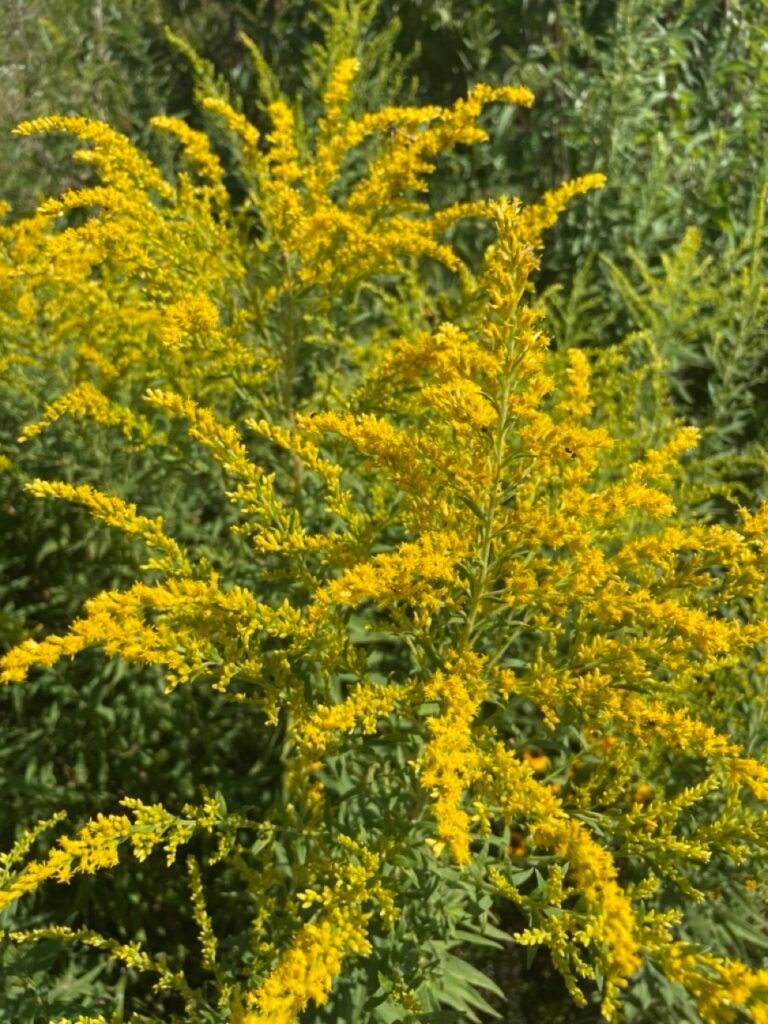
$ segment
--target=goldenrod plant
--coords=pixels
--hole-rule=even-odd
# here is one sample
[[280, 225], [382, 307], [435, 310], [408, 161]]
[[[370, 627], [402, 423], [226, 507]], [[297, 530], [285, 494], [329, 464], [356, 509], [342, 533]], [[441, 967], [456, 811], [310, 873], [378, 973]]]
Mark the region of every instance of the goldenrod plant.
[[[696, 458], [697, 430], [667, 418], [641, 453], [613, 432], [589, 385], [608, 365], [581, 349], [553, 353], [531, 286], [547, 231], [572, 198], [605, 184], [599, 172], [564, 182], [533, 205], [503, 198], [431, 208], [428, 180], [441, 154], [487, 137], [477, 118], [489, 102], [529, 107], [534, 97], [522, 86], [477, 87], [451, 107], [391, 107], [356, 115], [349, 104], [359, 62], [347, 56], [328, 76], [320, 119], [305, 130], [293, 105], [276, 98], [265, 135], [221, 94], [204, 99], [212, 135], [162, 115], [154, 124], [180, 143], [184, 167], [172, 182], [122, 135], [101, 122], [56, 115], [20, 124], [17, 133], [73, 132], [98, 182], [51, 200], [3, 229], [2, 312], [6, 382], [34, 411], [17, 444], [26, 453], [66, 421], [84, 436], [112, 431], [154, 471], [155, 493], [110, 494], [85, 477], [29, 479], [27, 495], [74, 506], [143, 545], [147, 554], [132, 579], [92, 594], [68, 629], [21, 638], [0, 659], [0, 677], [10, 688], [100, 650], [123, 665], [121, 688], [139, 684], [148, 669], [163, 672], [170, 702], [201, 697], [214, 712], [201, 728], [214, 731], [222, 708], [232, 708], [249, 739], [240, 752], [243, 780], [224, 772], [191, 800], [144, 801], [128, 776], [122, 802], [65, 827], [57, 814], [22, 835], [0, 863], [0, 904], [11, 916], [9, 942], [69, 944], [95, 951], [118, 967], [120, 1000], [85, 1000], [65, 1021], [289, 1023], [302, 1020], [448, 1022], [504, 1013], [503, 963], [524, 969], [535, 949], [547, 951], [572, 1006], [608, 1022], [631, 1018], [632, 992], [649, 976], [661, 976], [704, 1024], [768, 1020], [768, 975], [754, 949], [742, 958], [690, 938], [698, 904], [761, 891], [767, 841], [768, 764], [728, 729], [712, 690], [746, 699], [765, 659], [768, 509], [744, 507], [733, 527], [693, 514], [687, 464]], [[222, 487], [230, 530], [207, 534], [205, 517], [186, 525], [162, 492], [168, 466]], [[107, 901], [112, 877], [130, 880], [104, 929], [46, 913], [48, 895], [91, 875]], [[495, 234], [478, 268], [460, 258], [449, 232], [469, 217], [488, 220]], [[214, 136], [222, 130], [236, 151], [247, 197], [233, 203]], [[23, 472], [11, 453], [5, 472]]]

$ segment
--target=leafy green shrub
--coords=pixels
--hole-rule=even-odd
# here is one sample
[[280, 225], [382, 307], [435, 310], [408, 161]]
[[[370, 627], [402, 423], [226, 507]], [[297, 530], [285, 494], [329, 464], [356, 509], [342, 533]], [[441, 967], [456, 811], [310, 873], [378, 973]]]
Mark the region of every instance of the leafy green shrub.
[[[525, 144], [520, 146], [517, 126], [500, 123], [487, 153], [457, 155], [437, 190], [442, 200], [464, 197], [463, 187], [494, 195], [512, 190], [527, 198], [567, 177], [601, 167], [609, 184], [583, 214], [563, 216], [548, 245], [539, 279], [559, 344], [607, 345], [654, 322], [653, 342], [667, 365], [671, 394], [680, 415], [704, 429], [706, 450], [743, 461], [740, 476], [747, 487], [761, 489], [765, 359], [763, 187], [768, 177], [768, 35], [765, 0], [730, 3], [653, 0], [577, 0], [554, 4], [492, 2], [469, 5], [442, 0], [391, 6], [401, 12], [404, 26], [399, 42], [406, 51], [419, 40], [420, 97], [444, 103], [474, 80], [523, 82], [537, 94], [536, 106], [525, 126]], [[646, 294], [642, 311], [629, 290]], [[689, 280], [680, 281], [685, 253]], [[674, 258], [677, 278], [668, 277]]]
[[[67, 130], [89, 145], [79, 156], [98, 171], [98, 183], [66, 194], [4, 229], [1, 276], [6, 393], [35, 414], [5, 458], [5, 471], [23, 479], [59, 431], [83, 452], [83, 468], [69, 479], [31, 479], [24, 494], [78, 505], [144, 548], [143, 563], [91, 596], [69, 629], [23, 638], [0, 661], [5, 683], [104, 651], [118, 659], [114, 686], [139, 693], [165, 675], [172, 721], [185, 731], [198, 699], [197, 746], [180, 741], [167, 795], [158, 779], [126, 778], [121, 810], [105, 806], [74, 833], [45, 844], [58, 816], [29, 831], [3, 859], [0, 903], [13, 910], [12, 942], [57, 942], [100, 952], [121, 968], [115, 1014], [97, 983], [74, 1011], [82, 1020], [286, 1022], [310, 1006], [319, 1020], [451, 1021], [493, 1012], [505, 994], [496, 980], [524, 975], [530, 949], [546, 946], [569, 999], [605, 1019], [639, 1018], [657, 990], [678, 1015], [710, 1022], [766, 1019], [768, 977], [748, 936], [696, 942], [698, 905], [709, 897], [737, 907], [762, 898], [768, 768], [724, 717], [730, 702], [757, 698], [765, 651], [766, 508], [743, 512], [738, 529], [709, 521], [698, 505], [703, 485], [679, 461], [698, 435], [666, 413], [640, 426], [657, 436], [640, 450], [617, 411], [662, 398], [664, 365], [634, 368], [631, 344], [594, 354], [594, 397], [589, 357], [577, 347], [553, 354], [529, 292], [543, 237], [573, 196], [602, 184], [599, 174], [567, 182], [535, 204], [479, 200], [435, 210], [422, 197], [439, 155], [486, 138], [476, 121], [488, 101], [529, 105], [526, 88], [478, 86], [451, 107], [391, 107], [354, 117], [348, 99], [358, 62], [344, 58], [326, 81], [322, 116], [305, 129], [285, 100], [272, 99], [267, 137], [219, 94], [204, 99], [211, 135], [164, 116], [155, 125], [180, 140], [185, 164], [172, 182], [120, 133], [87, 118], [47, 117], [21, 125], [20, 135]], [[462, 258], [445, 236], [467, 217], [496, 225], [481, 266]], [[246, 199], [233, 204], [212, 135], [235, 148]], [[140, 462], [118, 495], [105, 493], [113, 457]], [[179, 484], [187, 473], [207, 502], [194, 516]], [[74, 882], [84, 914], [75, 915], [70, 892], [48, 882]], [[187, 872], [167, 872], [183, 849]], [[163, 744], [162, 721], [148, 741]]]

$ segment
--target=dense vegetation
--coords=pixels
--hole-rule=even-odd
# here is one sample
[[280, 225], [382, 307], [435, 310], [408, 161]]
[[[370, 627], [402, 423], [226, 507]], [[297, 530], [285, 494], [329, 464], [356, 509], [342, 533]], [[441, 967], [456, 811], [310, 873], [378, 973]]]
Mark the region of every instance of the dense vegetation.
[[766, 633], [766, 196], [768, 188], [768, 5], [765, 0], [417, 2], [89, 3], [38, 0], [0, 10], [2, 122], [6, 205], [0, 233], [0, 631], [3, 715], [0, 886], [0, 1021], [383, 1022], [766, 1021]]

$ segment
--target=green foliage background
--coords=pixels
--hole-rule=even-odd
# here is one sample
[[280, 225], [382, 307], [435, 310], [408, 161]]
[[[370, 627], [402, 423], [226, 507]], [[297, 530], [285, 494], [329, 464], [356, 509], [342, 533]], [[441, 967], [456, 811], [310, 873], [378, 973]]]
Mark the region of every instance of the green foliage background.
[[[613, 394], [615, 430], [649, 437], [674, 415], [703, 428], [704, 454], [692, 516], [706, 508], [729, 522], [739, 501], [752, 507], [767, 496], [765, 470], [768, 439], [768, 279], [764, 214], [768, 176], [768, 3], [764, 0], [486, 0], [472, 5], [456, 0], [367, 1], [353, 6], [371, 73], [367, 88], [370, 99], [449, 103], [478, 81], [529, 85], [537, 104], [521, 118], [495, 119], [491, 143], [447, 157], [434, 183], [437, 203], [511, 193], [531, 200], [566, 178], [602, 169], [610, 186], [563, 220], [549, 239], [538, 292], [558, 347], [614, 348], [635, 370], [653, 362], [660, 386], [639, 392], [631, 424]], [[329, 57], [345, 56], [346, 39], [329, 37], [320, 52], [322, 16], [339, 4], [282, 0], [243, 2], [8, 0], [0, 9], [0, 166], [6, 169], [3, 193], [18, 213], [31, 211], [41, 197], [83, 184], [62, 143], [10, 137], [15, 122], [45, 113], [78, 113], [105, 120], [136, 140], [170, 169], [173, 151], [147, 132], [148, 117], [164, 111], [196, 121], [195, 76], [186, 57], [165, 38], [166, 25], [212, 65], [207, 71], [259, 121], [259, 96], [270, 90], [314, 94]], [[2, 707], [0, 845], [8, 847], [20, 829], [64, 807], [75, 821], [99, 809], [114, 810], [130, 779], [131, 793], [149, 803], [193, 800], [202, 785], [222, 785], [245, 806], [280, 777], [273, 749], [253, 753], [252, 736], [237, 709], [198, 689], [163, 696], [160, 675], [149, 669], [123, 686], [124, 665], [87, 657], [1, 694]], [[203, 524], [212, 549], [229, 526], [227, 511], [205, 468], [190, 454], [165, 466], [161, 504], [154, 470], [140, 455], [95, 434], [85, 447], [80, 430], [63, 422], [19, 456], [14, 438], [39, 411], [32, 396], [1, 394], [0, 453], [13, 453], [18, 469], [0, 476], [0, 644], [7, 648], [29, 633], [62, 630], [94, 591], [132, 579], [141, 554], [126, 541], [76, 511], [35, 501], [21, 490], [24, 474], [91, 480], [109, 492], [146, 497], [145, 514], [175, 509], [168, 531], [182, 536]], [[8, 981], [0, 997], [0, 1022], [44, 1021], [113, 1004], [115, 977], [92, 958], [53, 943], [0, 949], [0, 970]], [[146, 933], [151, 919], [164, 948], [183, 949], [191, 944], [189, 921], [164, 915], [107, 879], [78, 879], [4, 921], [29, 927], [42, 920], [77, 921], [98, 929], [118, 920], [126, 939]], [[543, 956], [531, 965], [450, 937], [450, 908], [440, 908], [447, 918], [445, 959], [454, 947], [482, 966], [511, 998], [499, 1011], [509, 1023], [599, 1021], [596, 1010], [575, 1011]], [[759, 965], [768, 932], [754, 905], [703, 908], [693, 930]], [[630, 1020], [698, 1020], [682, 994], [649, 973], [632, 989]], [[768, 739], [759, 700], [727, 709], [729, 731], [758, 753]], [[163, 871], [145, 863], [132, 879], [144, 894], [167, 885]], [[275, 75], [259, 74], [238, 34], [255, 40]], [[481, 230], [461, 242], [477, 257], [488, 240]], [[346, 326], [362, 337], [371, 324]]]

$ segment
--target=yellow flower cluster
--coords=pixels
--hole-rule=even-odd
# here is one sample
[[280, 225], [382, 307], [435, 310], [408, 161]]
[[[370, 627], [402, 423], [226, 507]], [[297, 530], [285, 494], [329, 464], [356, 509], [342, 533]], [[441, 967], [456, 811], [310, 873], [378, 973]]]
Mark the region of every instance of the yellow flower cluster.
[[101, 1015], [94, 1016], [90, 1015], [80, 1015], [76, 1018], [58, 1018], [57, 1024], [108, 1024], [107, 1019]]
[[378, 720], [385, 717], [406, 702], [410, 693], [408, 685], [399, 684], [391, 685], [359, 684], [344, 702], [332, 706], [317, 704], [308, 719], [295, 727], [301, 744], [313, 759], [323, 756], [329, 747], [342, 736], [351, 732], [360, 724], [364, 736], [376, 733]]
[[416, 606], [422, 617], [435, 611], [441, 605], [441, 589], [437, 582], [454, 580], [454, 568], [465, 552], [461, 537], [450, 531], [423, 534], [417, 542], [401, 544], [395, 552], [376, 555], [369, 561], [345, 571], [318, 594], [316, 605], [318, 612], [329, 605], [356, 605], [367, 600], [374, 601], [380, 608], [396, 602], [409, 601]]
[[37, 421], [25, 427], [19, 436], [19, 441], [24, 442], [36, 436], [63, 416], [88, 419], [102, 425], [116, 427], [128, 439], [136, 438], [140, 444], [163, 443], [165, 439], [164, 435], [156, 431], [146, 417], [136, 413], [125, 406], [112, 401], [90, 383], [86, 381], [75, 386], [72, 390], [47, 406]]
[[20, 123], [13, 131], [20, 136], [29, 136], [41, 133], [60, 132], [73, 133], [79, 140], [92, 144], [92, 149], [78, 151], [76, 155], [78, 160], [96, 165], [105, 184], [114, 187], [120, 194], [130, 194], [136, 186], [152, 189], [165, 198], [169, 198], [172, 193], [171, 187], [149, 160], [132, 145], [127, 138], [104, 123], [83, 117], [71, 116], [48, 116]]
[[104, 592], [86, 602], [86, 615], [73, 623], [69, 633], [63, 636], [50, 636], [41, 641], [26, 640], [0, 658], [0, 681], [7, 683], [21, 682], [33, 665], [52, 666], [61, 658], [94, 646], [138, 664], [164, 665], [171, 688], [201, 673], [213, 674], [215, 688], [225, 690], [236, 674], [252, 680], [260, 676], [262, 666], [258, 651], [252, 649], [252, 638], [261, 634], [284, 637], [301, 631], [301, 614], [287, 605], [276, 610], [256, 601], [248, 591], [238, 587], [223, 591], [216, 574], [201, 580], [171, 578], [164, 584], [147, 585], [139, 582], [125, 592]]
[[424, 688], [424, 699], [437, 701], [441, 707], [441, 713], [430, 718], [429, 725], [431, 736], [419, 766], [420, 784], [432, 795], [440, 839], [448, 845], [456, 862], [463, 865], [470, 861], [470, 816], [461, 806], [464, 793], [480, 774], [481, 759], [474, 740], [472, 726], [487, 688], [482, 671], [482, 660], [466, 651], [463, 656], [448, 664], [445, 671], [437, 673]]
[[[361, 281], [375, 273], [399, 271], [404, 256], [430, 256], [457, 272], [462, 266], [451, 248], [437, 238], [458, 217], [486, 212], [478, 203], [455, 209], [446, 217], [430, 217], [427, 205], [412, 198], [427, 189], [425, 178], [434, 171], [433, 157], [460, 144], [473, 144], [488, 137], [476, 122], [484, 106], [494, 101], [529, 106], [533, 99], [531, 92], [521, 88], [476, 86], [467, 98], [446, 111], [438, 107], [388, 108], [357, 120], [345, 118], [344, 111], [358, 63], [352, 59], [342, 61], [334, 73], [325, 98], [326, 112], [319, 124], [317, 149], [305, 167], [300, 160], [292, 112], [281, 100], [268, 107], [274, 128], [267, 138], [269, 146], [264, 165], [256, 174], [261, 213], [285, 254], [299, 261], [298, 278], [303, 285], [320, 285], [332, 291], [347, 283]], [[354, 186], [343, 204], [333, 200], [333, 191], [338, 185], [342, 160], [350, 151], [377, 137], [384, 143], [382, 154], [373, 158], [364, 176]]]
[[745, 1018], [755, 1024], [765, 1024], [768, 1020], [768, 970], [751, 970], [742, 963], [704, 953], [693, 953], [680, 941], [658, 946], [655, 952], [668, 977], [684, 986], [694, 996], [703, 1024], [732, 1024]]
[[[324, 431], [354, 444], [375, 472], [408, 498], [408, 523], [421, 539], [452, 523], [463, 553], [440, 600], [463, 629], [442, 642], [439, 668], [420, 683], [430, 737], [419, 765], [419, 781], [432, 797], [438, 840], [430, 844], [437, 855], [446, 844], [458, 864], [466, 864], [497, 814], [527, 839], [528, 849], [553, 852], [567, 868], [554, 867], [548, 876], [545, 906], [560, 908], [557, 914], [543, 912], [496, 873], [496, 884], [535, 918], [518, 941], [547, 944], [575, 999], [584, 1002], [577, 980], [602, 977], [602, 1011], [607, 1020], [617, 1019], [620, 994], [650, 950], [645, 950], [640, 918], [608, 848], [579, 820], [582, 813], [607, 800], [626, 806], [613, 829], [639, 856], [688, 892], [689, 884], [670, 859], [706, 860], [718, 847], [737, 857], [756, 836], [747, 814], [738, 824], [732, 814], [744, 786], [764, 799], [766, 767], [753, 761], [747, 769], [739, 746], [708, 723], [702, 708], [690, 706], [700, 680], [744, 658], [766, 637], [766, 623], [722, 614], [723, 600], [751, 601], [759, 611], [766, 570], [762, 522], [751, 536], [718, 526], [667, 526], [676, 506], [669, 492], [682, 454], [697, 444], [697, 431], [687, 427], [625, 469], [622, 480], [596, 480], [600, 455], [611, 444], [605, 430], [584, 425], [593, 413], [586, 356], [569, 354], [561, 402], [547, 399], [556, 382], [547, 370], [546, 339], [523, 302], [541, 220], [527, 217], [515, 205], [497, 205], [500, 240], [489, 254], [485, 279], [490, 314], [469, 332], [444, 324], [432, 335], [397, 342], [380, 360], [360, 398], [373, 411], [322, 414], [299, 422], [314, 437]], [[523, 697], [535, 702], [552, 730], [575, 711], [599, 759], [590, 773], [575, 763], [568, 782], [556, 794], [533, 778], [531, 769], [490, 729], [478, 724], [481, 706], [495, 690], [505, 701]], [[636, 771], [676, 752], [709, 761], [711, 776], [676, 799], [637, 799]], [[386, 585], [386, 559], [375, 555], [365, 566], [346, 571], [323, 592], [323, 600], [340, 606], [365, 596], [384, 612], [398, 596], [412, 601], [412, 584]], [[728, 792], [723, 819], [691, 839], [676, 833], [681, 816], [715, 789]], [[467, 380], [493, 413], [469, 430], [466, 401], [461, 415], [443, 399], [445, 382], [454, 387]], [[503, 667], [505, 647], [525, 629], [528, 667], [514, 672]], [[337, 713], [341, 730], [360, 719], [369, 697], [357, 689]], [[397, 600], [389, 612], [390, 629], [414, 629], [398, 616]], [[429, 634], [425, 644], [437, 642], [429, 624], [415, 622]], [[346, 591], [350, 579], [366, 586]], [[578, 897], [579, 913], [566, 909]]]
[[540, 202], [529, 206], [522, 214], [520, 228], [537, 248], [543, 244], [542, 237], [544, 231], [553, 226], [572, 198], [580, 194], [605, 185], [607, 177], [599, 172], [567, 181], [555, 189], [546, 193]]
[[[49, 403], [44, 417], [24, 432], [29, 438], [61, 414], [89, 415], [102, 422], [110, 401], [136, 400], [148, 381], [174, 384], [178, 388], [208, 395], [220, 388], [225, 373], [252, 385], [264, 380], [272, 365], [262, 347], [244, 340], [254, 316], [243, 308], [221, 324], [218, 311], [245, 274], [242, 243], [229, 215], [229, 200], [221, 182], [222, 168], [206, 136], [171, 118], [159, 118], [155, 126], [175, 132], [206, 183], [199, 187], [183, 174], [177, 187], [165, 180], [158, 169], [124, 137], [105, 125], [81, 117], [51, 117], [23, 123], [16, 131], [23, 136], [52, 131], [72, 133], [89, 147], [77, 151], [76, 158], [94, 165], [101, 183], [43, 201], [36, 214], [0, 228], [0, 285], [4, 310], [0, 322], [11, 356], [17, 350], [25, 355], [26, 369], [18, 382], [29, 388], [35, 369], [61, 397]], [[69, 212], [82, 208], [89, 214], [78, 226], [67, 226]], [[131, 425], [126, 415], [118, 425], [125, 430]]]
[[122, 802], [133, 810], [135, 822], [123, 815], [99, 815], [84, 826], [75, 838], [62, 837], [43, 861], [29, 861], [21, 872], [0, 879], [0, 910], [22, 896], [37, 889], [48, 880], [66, 884], [75, 874], [90, 873], [118, 866], [120, 845], [129, 841], [137, 858], [143, 861], [159, 843], [164, 843], [169, 863], [174, 862], [177, 846], [187, 841], [196, 829], [196, 822], [184, 820], [172, 815], [159, 806], [149, 807], [136, 800], [127, 799]]
[[[576, 1002], [583, 1003], [584, 999], [573, 979], [573, 973], [582, 978], [595, 979], [594, 967], [579, 953], [579, 947], [592, 948], [594, 957], [599, 957], [604, 978], [603, 1013], [609, 1020], [616, 1013], [616, 996], [640, 965], [640, 949], [635, 918], [631, 904], [618, 882], [618, 871], [610, 853], [599, 844], [579, 821], [570, 818], [562, 803], [550, 790], [535, 779], [526, 758], [520, 760], [500, 743], [485, 756], [483, 766], [487, 793], [502, 810], [505, 821], [520, 824], [525, 818], [533, 822], [530, 832], [529, 845], [556, 852], [570, 866], [567, 878], [558, 867], [552, 872], [547, 893], [548, 904], [559, 908], [557, 915], [538, 914], [538, 923], [515, 937], [523, 945], [547, 944]], [[508, 883], [499, 869], [493, 868], [489, 877], [501, 892], [518, 904], [527, 905], [521, 893]], [[566, 910], [567, 902], [577, 891], [585, 905], [586, 913], [573, 914]]]
[[236, 110], [226, 101], [219, 97], [205, 97], [201, 103], [204, 108], [217, 114], [223, 119], [230, 131], [240, 139], [245, 147], [245, 158], [254, 163], [258, 156], [259, 131], [248, 120], [243, 114]]
[[305, 923], [295, 937], [291, 946], [256, 991], [248, 994], [247, 1003], [251, 1009], [243, 1017], [243, 1024], [292, 1024], [310, 1002], [322, 1007], [328, 1000], [334, 980], [341, 972], [344, 958], [351, 954], [367, 955], [371, 948], [367, 935], [371, 912], [361, 909], [375, 890], [381, 895], [381, 885], [373, 880], [380, 869], [380, 858], [346, 837], [340, 836], [338, 841], [360, 860], [360, 864], [342, 863], [335, 868], [333, 883], [319, 891], [309, 891], [302, 894], [305, 907], [319, 905], [322, 909], [320, 919]]
[[[571, 198], [604, 183], [600, 174], [567, 182], [530, 207], [507, 200], [462, 203], [433, 213], [423, 197], [439, 154], [486, 137], [477, 119], [490, 101], [530, 105], [527, 89], [477, 87], [451, 108], [389, 108], [354, 119], [349, 96], [359, 64], [349, 58], [332, 72], [315, 134], [308, 139], [286, 101], [268, 104], [271, 129], [264, 137], [223, 99], [205, 102], [238, 141], [250, 194], [245, 211], [233, 211], [222, 185], [222, 165], [207, 136], [169, 117], [154, 122], [177, 137], [197, 172], [172, 185], [126, 140], [103, 125], [76, 118], [38, 119], [19, 132], [70, 131], [92, 147], [79, 155], [97, 166], [102, 183], [42, 204], [35, 216], [0, 230], [0, 328], [19, 344], [6, 365], [26, 384], [63, 349], [76, 355], [74, 372], [21, 435], [30, 441], [62, 416], [87, 417], [145, 445], [162, 443], [177, 418], [232, 481], [227, 496], [241, 515], [233, 530], [248, 537], [250, 562], [217, 571], [165, 534], [164, 522], [86, 484], [33, 481], [30, 493], [72, 502], [151, 548], [150, 579], [94, 596], [65, 635], [25, 640], [0, 658], [0, 680], [9, 683], [93, 645], [138, 665], [163, 665], [171, 687], [202, 676], [233, 699], [255, 703], [277, 729], [282, 777], [269, 832], [280, 836], [254, 869], [236, 835], [244, 820], [230, 817], [217, 858], [229, 856], [259, 904], [253, 916], [254, 954], [234, 983], [223, 974], [199, 868], [190, 860], [191, 905], [206, 966], [239, 1024], [292, 1024], [310, 1005], [323, 1006], [348, 961], [373, 954], [375, 917], [391, 928], [404, 856], [436, 870], [444, 854], [463, 870], [481, 850], [491, 886], [529, 918], [517, 943], [547, 946], [575, 1001], [599, 984], [603, 1019], [619, 1020], [621, 995], [646, 957], [692, 992], [704, 1021], [766, 1020], [766, 973], [681, 945], [674, 920], [649, 909], [654, 890], [668, 886], [698, 899], [694, 871], [716, 854], [739, 863], [765, 849], [768, 766], [729, 736], [707, 697], [726, 673], [756, 661], [767, 638], [768, 507], [742, 513], [742, 528], [688, 521], [678, 510], [683, 459], [697, 443], [696, 430], [684, 427], [623, 464], [590, 386], [594, 358], [574, 348], [558, 359], [528, 298], [543, 236]], [[0, 907], [52, 880], [115, 866], [126, 842], [140, 860], [162, 845], [170, 863], [193, 832], [218, 825], [214, 800], [179, 817], [160, 806], [124, 801], [134, 816], [100, 816], [14, 875], [9, 866], [31, 850], [31, 838], [1, 861]], [[367, 350], [333, 338], [335, 302], [368, 289], [385, 310], [397, 303], [377, 274], [398, 274], [412, 290], [422, 256], [458, 273], [464, 302], [432, 330], [401, 319], [396, 340], [388, 325]], [[388, 767], [413, 793], [416, 855], [402, 843], [392, 859], [344, 835], [346, 806], [371, 784], [370, 820]], [[442, 237], [456, 219], [494, 217], [498, 234], [476, 276]], [[394, 724], [401, 732], [380, 767], [368, 738]], [[359, 764], [367, 766], [343, 800], [328, 779]], [[340, 354], [336, 371], [307, 367], [311, 347]], [[697, 781], [675, 789], [674, 765], [695, 763]], [[111, 950], [122, 962], [153, 971], [141, 950]], [[537, 868], [535, 891], [514, 881], [521, 861]], [[364, 378], [349, 398], [338, 385], [347, 371]], [[81, 206], [94, 212], [74, 228], [60, 222]], [[619, 869], [629, 857], [640, 880], [630, 886]], [[141, 395], [152, 414], [133, 410]]]
[[178, 118], [161, 115], [152, 118], [150, 123], [155, 127], [173, 134], [182, 145], [187, 158], [196, 168], [202, 177], [219, 190], [218, 200], [225, 206], [228, 198], [222, 184], [224, 169], [218, 156], [211, 150], [209, 137], [204, 133], [190, 128], [186, 123]]
[[301, 930], [290, 950], [256, 993], [251, 996], [250, 1003], [256, 1008], [245, 1015], [244, 1024], [293, 1024], [299, 1014], [311, 1001], [320, 1007], [327, 1002], [334, 978], [341, 974], [343, 957], [350, 952], [365, 954], [369, 949], [364, 930], [353, 925], [347, 920], [324, 919], [317, 923], [308, 923]]

